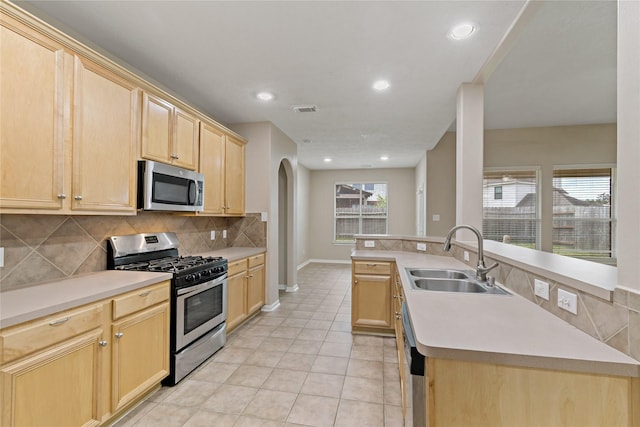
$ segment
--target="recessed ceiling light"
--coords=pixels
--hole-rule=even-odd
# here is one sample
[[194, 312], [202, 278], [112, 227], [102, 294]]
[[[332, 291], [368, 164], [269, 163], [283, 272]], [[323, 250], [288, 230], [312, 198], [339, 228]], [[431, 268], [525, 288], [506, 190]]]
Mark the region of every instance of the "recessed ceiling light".
[[384, 80], [378, 80], [373, 84], [373, 88], [378, 91], [382, 91], [387, 89], [390, 87], [390, 83], [388, 81]]
[[324, 158], [324, 162], [327, 163], [331, 162], [332, 160], [333, 159], [326, 157], [328, 158]]
[[256, 97], [259, 99], [263, 101], [269, 101], [273, 99], [274, 99], [274, 95], [272, 93], [268, 92], [261, 92], [256, 95]]
[[389, 160], [389, 156], [385, 155], [382, 155], [380, 158], [380, 160], [387, 161], [385, 160]]
[[471, 36], [475, 31], [475, 26], [469, 23], [464, 23], [453, 27], [449, 34], [450, 37], [455, 40], [462, 40], [467, 38]]

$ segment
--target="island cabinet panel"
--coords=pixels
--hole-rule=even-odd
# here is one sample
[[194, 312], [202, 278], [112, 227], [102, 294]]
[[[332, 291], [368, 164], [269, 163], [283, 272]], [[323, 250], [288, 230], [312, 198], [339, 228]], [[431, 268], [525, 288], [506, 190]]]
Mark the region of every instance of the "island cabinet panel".
[[39, 33], [3, 14], [0, 14], [0, 38], [1, 42], [0, 59], [2, 70], [0, 74], [0, 181], [0, 208], [60, 210], [63, 206], [64, 194], [64, 161], [65, 111], [71, 91], [72, 60], [70, 55], [64, 52], [62, 46], [46, 38]]
[[577, 426], [637, 427], [640, 422], [638, 411], [640, 399], [638, 378], [633, 378], [499, 365], [428, 358], [426, 370], [428, 378], [427, 405], [428, 427], [441, 426]]
[[102, 67], [82, 57], [75, 57], [74, 124], [72, 206], [73, 210], [117, 211], [136, 212], [136, 151], [139, 144], [139, 114], [140, 92], [137, 86]]
[[376, 261], [354, 261], [352, 267], [352, 330], [356, 332], [394, 334], [395, 324], [393, 320], [392, 281], [393, 263]]

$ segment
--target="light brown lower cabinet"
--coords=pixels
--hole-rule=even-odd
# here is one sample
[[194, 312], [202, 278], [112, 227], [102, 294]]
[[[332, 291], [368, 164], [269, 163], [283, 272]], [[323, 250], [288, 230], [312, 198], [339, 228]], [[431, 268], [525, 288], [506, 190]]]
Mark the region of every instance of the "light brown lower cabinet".
[[392, 317], [392, 276], [395, 263], [375, 261], [354, 261], [352, 265], [352, 331], [357, 332], [363, 332], [389, 334], [393, 334], [395, 326]]
[[247, 258], [243, 258], [228, 263], [227, 296], [227, 318], [226, 325], [228, 333], [234, 329], [263, 306], [265, 301], [265, 253], [261, 253]]
[[169, 372], [169, 281], [164, 281], [126, 294], [0, 330], [0, 424], [7, 427], [44, 426], [96, 426], [113, 420], [157, 385]]

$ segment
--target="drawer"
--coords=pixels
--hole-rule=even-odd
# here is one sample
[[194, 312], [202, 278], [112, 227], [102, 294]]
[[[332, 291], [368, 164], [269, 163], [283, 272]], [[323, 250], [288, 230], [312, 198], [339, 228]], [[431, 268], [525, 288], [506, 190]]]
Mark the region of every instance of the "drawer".
[[359, 274], [383, 274], [387, 275], [391, 274], [392, 270], [392, 264], [388, 262], [364, 261], [355, 261], [353, 264], [354, 273]]
[[265, 255], [263, 252], [262, 254], [256, 255], [248, 258], [248, 267], [251, 268], [265, 263]]
[[85, 332], [102, 326], [104, 319], [104, 303], [99, 303], [77, 309], [67, 311], [32, 321], [28, 323], [8, 328], [0, 332], [0, 348], [1, 358], [0, 363], [11, 361], [58, 343], [67, 340]]
[[228, 277], [231, 277], [237, 274], [247, 270], [247, 260], [248, 259], [245, 258], [231, 262], [228, 263]]
[[167, 300], [170, 298], [170, 281], [165, 281], [155, 285], [142, 288], [117, 297], [113, 299], [113, 321], [122, 317], [152, 306]]

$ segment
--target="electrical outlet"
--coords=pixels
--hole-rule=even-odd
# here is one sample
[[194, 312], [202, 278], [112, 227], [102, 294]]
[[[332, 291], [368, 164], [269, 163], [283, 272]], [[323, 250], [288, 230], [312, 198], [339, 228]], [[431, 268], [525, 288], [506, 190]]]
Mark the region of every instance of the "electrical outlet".
[[365, 240], [364, 243], [364, 247], [368, 248], [372, 248], [375, 247], [375, 241], [369, 240]]
[[210, 235], [210, 240], [215, 240], [215, 230], [211, 230]]
[[227, 230], [223, 230], [222, 233], [222, 238], [225, 239], [227, 238]]
[[417, 250], [420, 251], [426, 251], [427, 247], [426, 243], [417, 243]]
[[267, 222], [268, 218], [268, 216], [267, 212], [261, 212], [261, 221], [263, 222]]
[[469, 261], [470, 259], [469, 253], [468, 251], [464, 251], [463, 254], [464, 261]]
[[548, 301], [549, 299], [549, 283], [543, 281], [538, 279], [534, 279], [534, 283], [535, 295]]
[[563, 290], [558, 288], [558, 307], [577, 315], [577, 295]]
[[0, 268], [4, 267], [4, 247], [0, 247]]

